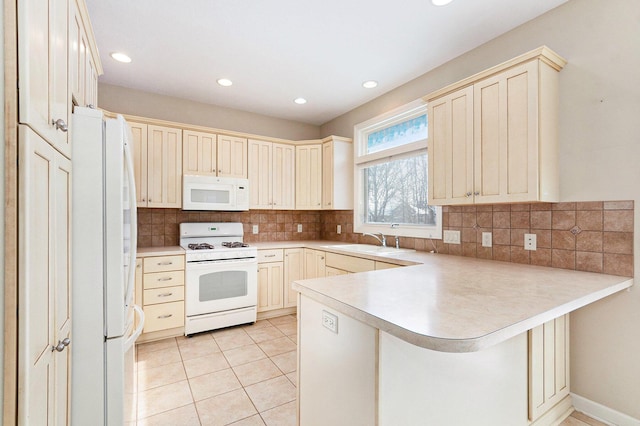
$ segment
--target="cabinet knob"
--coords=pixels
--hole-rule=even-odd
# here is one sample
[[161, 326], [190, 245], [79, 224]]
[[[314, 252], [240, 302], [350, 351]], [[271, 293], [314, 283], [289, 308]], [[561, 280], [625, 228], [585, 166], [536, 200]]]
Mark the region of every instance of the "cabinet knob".
[[467, 198], [471, 196], [473, 194], [471, 192], [467, 192], [466, 194], [465, 192], [465, 197], [467, 197]]
[[479, 196], [480, 193], [477, 191], [475, 193], [474, 191], [474, 196]]
[[64, 120], [63, 119], [59, 119], [55, 120], [52, 119], [52, 124], [55, 126], [56, 130], [61, 130], [62, 132], [66, 132], [68, 131], [68, 127]]
[[70, 339], [68, 338], [66, 338], [61, 341], [59, 340], [57, 345], [56, 346], [52, 346], [52, 351], [56, 351], [61, 352], [70, 344]]

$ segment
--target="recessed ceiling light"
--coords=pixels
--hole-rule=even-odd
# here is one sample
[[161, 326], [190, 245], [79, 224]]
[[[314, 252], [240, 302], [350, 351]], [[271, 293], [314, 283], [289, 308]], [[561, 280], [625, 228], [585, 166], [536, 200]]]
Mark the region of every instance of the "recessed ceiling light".
[[452, 0], [431, 0], [432, 3], [436, 6], [443, 6], [448, 4], [452, 2]]
[[132, 61], [130, 57], [123, 53], [117, 52], [112, 52], [110, 55], [113, 59], [119, 62], [125, 63], [129, 63]]
[[220, 78], [222, 79], [218, 79], [217, 82], [220, 85], [226, 87], [230, 86], [234, 83], [230, 80], [225, 78]]
[[307, 100], [301, 97], [294, 99], [294, 101], [295, 103], [301, 105], [307, 103]]
[[364, 88], [374, 88], [378, 85], [377, 81], [371, 80], [361, 83]]

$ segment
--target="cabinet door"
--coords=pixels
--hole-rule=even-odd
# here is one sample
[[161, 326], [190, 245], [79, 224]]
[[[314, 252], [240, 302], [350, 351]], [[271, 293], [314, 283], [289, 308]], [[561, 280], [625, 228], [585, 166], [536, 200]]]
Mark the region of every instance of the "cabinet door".
[[147, 125], [142, 123], [128, 122], [132, 134], [133, 140], [132, 144], [133, 148], [132, 155], [133, 159], [134, 176], [136, 188], [136, 199], [138, 207], [147, 207], [147, 149]]
[[247, 155], [248, 143], [246, 138], [235, 137], [224, 135], [217, 135], [217, 162], [218, 176], [240, 178], [248, 178], [247, 165]]
[[148, 126], [147, 169], [148, 207], [181, 208], [182, 154], [182, 134], [180, 129], [150, 125]]
[[[134, 303], [139, 306], [143, 306], [143, 263], [141, 258], [137, 258], [136, 261], [135, 279], [134, 298]], [[136, 315], [135, 322], [135, 327], [137, 328], [139, 321], [138, 315]]]
[[304, 249], [304, 274], [305, 279], [316, 278], [322, 277], [326, 276], [326, 267], [325, 252], [311, 249]]
[[474, 84], [474, 183], [475, 201], [483, 203], [518, 202], [538, 199], [538, 127], [537, 112], [538, 90], [538, 74], [537, 61], [533, 61], [508, 70], [495, 76]]
[[257, 311], [261, 312], [283, 308], [283, 284], [284, 262], [273, 262], [271, 263], [264, 263], [258, 264], [258, 302]]
[[18, 424], [69, 424], [69, 395], [70, 351], [67, 344], [60, 346], [60, 351], [52, 349], [67, 338], [71, 340], [71, 293], [70, 266], [71, 162], [27, 126], [19, 126], [20, 152], [19, 179], [20, 197], [19, 262], [19, 336], [18, 407]]
[[258, 140], [248, 140], [248, 172], [250, 196], [250, 209], [273, 209], [272, 176], [272, 143]]
[[71, 157], [70, 139], [67, 132], [70, 114], [68, 83], [68, 27], [69, 17], [68, 0], [26, 0], [18, 2], [18, 77], [20, 82], [19, 95], [19, 122], [28, 125], [66, 156]]
[[350, 272], [340, 269], [332, 267], [326, 267], [326, 276], [328, 277], [342, 275], [349, 274]]
[[304, 261], [303, 257], [304, 250], [301, 248], [297, 248], [293, 249], [285, 249], [284, 270], [284, 307], [293, 307], [297, 305], [297, 292], [292, 289], [291, 284], [294, 281], [299, 280], [304, 278]]
[[533, 329], [528, 332], [529, 358], [529, 399], [528, 403], [529, 411], [529, 419], [533, 421], [553, 407], [561, 400], [569, 394], [570, 386], [569, 347], [570, 343], [569, 328], [569, 314], [563, 316], [550, 321]]
[[473, 169], [473, 87], [471, 86], [429, 102], [428, 107], [429, 126], [428, 153], [428, 186], [429, 205], [466, 204], [473, 203]]
[[322, 209], [333, 209], [333, 180], [334, 176], [333, 171], [334, 143], [331, 141], [323, 143], [322, 173]]
[[216, 176], [217, 149], [216, 138], [216, 134], [184, 130], [183, 135], [183, 174], [188, 175], [195, 175]]
[[272, 152], [272, 196], [274, 209], [295, 209], [295, 146], [291, 145], [273, 143]]
[[69, 24], [69, 75], [70, 89], [72, 96], [73, 104], [82, 106], [86, 105], [85, 100], [85, 64], [87, 52], [87, 46], [84, 28], [80, 14], [75, 0], [70, 1], [71, 13], [71, 20]]
[[296, 209], [305, 209], [307, 210], [320, 209], [322, 200], [322, 144], [296, 146], [296, 164], [295, 168], [296, 174]]

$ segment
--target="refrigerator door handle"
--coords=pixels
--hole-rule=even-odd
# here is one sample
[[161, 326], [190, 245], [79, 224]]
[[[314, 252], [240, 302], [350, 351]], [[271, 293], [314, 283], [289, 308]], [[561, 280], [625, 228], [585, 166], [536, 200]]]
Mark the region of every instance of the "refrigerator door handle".
[[134, 332], [128, 337], [124, 343], [124, 348], [123, 352], [126, 353], [130, 349], [137, 339], [141, 334], [144, 328], [145, 316], [144, 312], [140, 306], [134, 304], [133, 306], [132, 306], [134, 310], [138, 315], [140, 319], [139, 320], [138, 326]]
[[135, 267], [137, 252], [137, 212], [136, 199], [135, 178], [133, 164], [132, 154], [130, 146], [130, 133], [128, 125], [122, 116], [118, 116], [118, 119], [122, 121], [123, 137], [123, 143], [124, 161], [126, 166], [128, 177], [129, 201], [130, 223], [130, 267], [126, 293], [126, 297], [125, 302], [127, 306], [133, 303], [133, 293], [135, 285]]

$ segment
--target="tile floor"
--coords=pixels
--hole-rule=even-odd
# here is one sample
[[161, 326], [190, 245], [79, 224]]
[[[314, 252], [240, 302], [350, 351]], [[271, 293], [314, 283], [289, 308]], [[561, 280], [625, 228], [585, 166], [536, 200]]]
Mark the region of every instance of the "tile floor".
[[296, 343], [297, 321], [294, 314], [266, 320], [262, 320], [252, 325], [234, 327], [207, 333], [202, 333], [190, 338], [180, 337], [142, 344], [137, 346], [138, 388], [138, 426], [157, 425], [177, 426], [206, 425], [246, 425], [287, 426], [296, 424]]
[[584, 414], [580, 412], [574, 411], [569, 417], [562, 422], [559, 426], [607, 426], [606, 424], [589, 417]]

